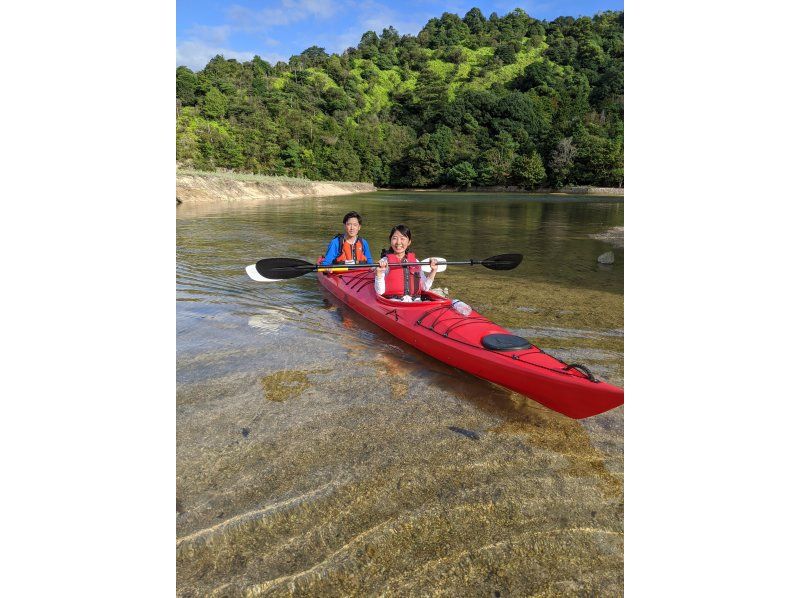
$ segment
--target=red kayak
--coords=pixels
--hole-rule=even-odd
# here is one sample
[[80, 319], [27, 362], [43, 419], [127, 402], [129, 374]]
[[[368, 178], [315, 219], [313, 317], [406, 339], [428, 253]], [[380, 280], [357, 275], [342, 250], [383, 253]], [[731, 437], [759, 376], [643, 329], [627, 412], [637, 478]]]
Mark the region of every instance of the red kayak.
[[475, 311], [465, 316], [453, 309], [451, 300], [430, 292], [423, 292], [423, 301], [406, 303], [378, 296], [374, 289], [374, 273], [371, 269], [334, 273], [316, 272], [322, 286], [358, 313], [403, 341], [441, 361], [526, 396], [549, 408], [576, 419], [593, 416], [624, 404], [623, 389], [598, 380], [583, 366], [576, 364], [568, 365], [494, 323]]

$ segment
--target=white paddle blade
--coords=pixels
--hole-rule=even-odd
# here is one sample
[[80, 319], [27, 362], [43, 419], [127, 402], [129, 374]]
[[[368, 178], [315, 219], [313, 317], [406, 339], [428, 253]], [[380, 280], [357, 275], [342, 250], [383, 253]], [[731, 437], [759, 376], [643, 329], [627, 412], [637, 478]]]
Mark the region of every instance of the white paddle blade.
[[[435, 259], [437, 262], [437, 273], [441, 273], [445, 271], [447, 266], [445, 258], [437, 257], [431, 258], [425, 258], [419, 262], [427, 262], [431, 259]], [[429, 265], [424, 265], [420, 267], [424, 273], [428, 274], [432, 271]]]
[[260, 275], [257, 270], [255, 264], [250, 264], [252, 265], [247, 266], [245, 270], [248, 275], [252, 280], [260, 282], [273, 282], [278, 280], [272, 279], [266, 278]]

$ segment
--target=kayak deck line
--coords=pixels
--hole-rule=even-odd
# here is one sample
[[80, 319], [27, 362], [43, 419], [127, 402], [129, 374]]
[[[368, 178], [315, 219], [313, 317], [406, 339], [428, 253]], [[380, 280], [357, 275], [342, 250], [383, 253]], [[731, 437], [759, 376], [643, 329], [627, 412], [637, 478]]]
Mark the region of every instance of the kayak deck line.
[[[490, 349], [481, 344], [473, 343], [450, 337], [450, 332], [457, 328], [474, 324], [486, 324], [493, 325], [494, 323], [484, 316], [473, 311], [469, 316], [464, 316], [455, 312], [455, 317], [451, 309], [452, 301], [445, 298], [444, 302], [428, 310], [416, 320], [415, 324], [442, 336], [479, 349], [490, 351], [494, 354], [522, 361], [536, 367], [540, 367], [562, 374], [580, 364], [569, 364], [531, 344], [527, 351], [510, 354], [503, 351]], [[543, 354], [556, 360], [563, 365], [563, 368], [552, 368], [529, 361], [523, 361], [522, 357], [531, 354]], [[423, 323], [425, 319], [436, 312], [440, 312], [431, 324], [427, 325]], [[436, 325], [441, 322], [445, 324], [451, 324], [444, 330], [437, 330]], [[589, 373], [579, 370], [588, 379], [594, 382], [596, 378]], [[397, 321], [397, 308], [385, 314], [394, 314]], [[450, 315], [450, 319], [442, 320], [444, 315]], [[402, 305], [415, 305], [412, 303], [403, 303]]]
[[[490, 349], [482, 345], [467, 343], [458, 339], [450, 339], [475, 347], [490, 351], [494, 354], [505, 357], [509, 357], [515, 360], [519, 360], [532, 366], [545, 368], [557, 373], [565, 374], [570, 370], [581, 364], [569, 364], [546, 352], [540, 348], [531, 344], [530, 348], [522, 352], [509, 354], [507, 351], [495, 350]], [[434, 322], [430, 326], [426, 326], [421, 323], [425, 316], [436, 310], [443, 310], [443, 314], [448, 312], [442, 307], [437, 307], [423, 315], [416, 323], [421, 326], [446, 338], [450, 338], [448, 333], [455, 328], [473, 323], [486, 323], [493, 324], [487, 317], [481, 315], [475, 318], [463, 319], [454, 323], [444, 332], [435, 330], [435, 327], [442, 314], [440, 314]], [[560, 369], [547, 367], [530, 361], [524, 361], [520, 358], [530, 354], [543, 354], [561, 363], [564, 367]], [[597, 380], [595, 377], [580, 370], [585, 377], [593, 382]]]
[[568, 364], [508, 331], [474, 310], [467, 317], [452, 309], [452, 300], [428, 291], [422, 291], [423, 301], [401, 302], [377, 295], [373, 287], [374, 273], [371, 269], [338, 273], [316, 272], [322, 286], [343, 301], [350, 308], [399, 339], [443, 362], [521, 394], [567, 416], [577, 419], [593, 416], [623, 404], [625, 395], [622, 389], [599, 380], [583, 365]]
[[[479, 349], [489, 351], [493, 354], [522, 361], [521, 357], [531, 354], [543, 354], [561, 363], [564, 368], [551, 368], [529, 361], [522, 362], [538, 367], [542, 367], [556, 373], [564, 374], [581, 364], [569, 364], [531, 344], [527, 352], [510, 354], [499, 350], [492, 350], [480, 344], [468, 342], [455, 338], [450, 337], [450, 332], [454, 329], [472, 324], [484, 324], [495, 325], [492, 321], [474, 311], [467, 317], [451, 310], [452, 300], [430, 293], [429, 294], [438, 299], [432, 301], [416, 302], [401, 302], [390, 300], [379, 296], [375, 297], [382, 303], [386, 302], [391, 303], [393, 309], [385, 313], [389, 315], [395, 315], [395, 322], [399, 319], [398, 308], [406, 307], [417, 307], [422, 303], [437, 303], [437, 305], [423, 313], [414, 323], [443, 337]], [[360, 271], [345, 281], [345, 274], [340, 275], [347, 287], [355, 279], [366, 279], [355, 290], [359, 292], [368, 286], [372, 278], [371, 271]], [[436, 326], [445, 315], [452, 316], [442, 322], [446, 324], [452, 322], [445, 331], [436, 330]], [[580, 366], [587, 371], [578, 370], [584, 377], [594, 382], [596, 378], [590, 374], [585, 366]], [[440, 313], [430, 325], [423, 324], [425, 318], [436, 312]]]

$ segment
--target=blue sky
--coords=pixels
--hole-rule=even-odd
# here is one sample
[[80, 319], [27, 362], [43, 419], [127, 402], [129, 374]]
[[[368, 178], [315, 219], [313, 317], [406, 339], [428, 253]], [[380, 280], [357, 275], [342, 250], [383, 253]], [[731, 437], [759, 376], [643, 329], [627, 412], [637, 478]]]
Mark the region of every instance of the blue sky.
[[537, 19], [551, 20], [559, 16], [591, 16], [602, 10], [623, 10], [623, 0], [578, 0], [543, 2], [470, 0], [466, 1], [408, 0], [401, 2], [386, 0], [176, 0], [176, 63], [197, 70], [203, 68], [210, 58], [217, 54], [244, 61], [257, 55], [273, 64], [279, 60], [285, 60], [314, 44], [323, 47], [330, 53], [338, 53], [350, 46], [356, 47], [364, 31], [373, 30], [380, 34], [383, 28], [393, 25], [401, 34], [417, 34], [430, 18], [449, 12], [463, 16], [472, 6], [478, 6], [487, 18], [493, 11], [503, 16], [518, 6]]

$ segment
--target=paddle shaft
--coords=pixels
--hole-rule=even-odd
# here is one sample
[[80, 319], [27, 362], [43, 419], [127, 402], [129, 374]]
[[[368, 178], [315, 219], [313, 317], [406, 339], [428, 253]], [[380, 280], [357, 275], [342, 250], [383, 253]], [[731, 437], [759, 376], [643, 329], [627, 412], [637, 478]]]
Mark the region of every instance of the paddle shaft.
[[[361, 264], [332, 264], [328, 265], [316, 264], [293, 258], [265, 258], [245, 269], [254, 280], [283, 280], [297, 277], [311, 272], [337, 270], [371, 269], [380, 267], [380, 264], [373, 263]], [[523, 258], [521, 254], [504, 254], [480, 260], [471, 259], [467, 261], [448, 262], [447, 260], [433, 257], [428, 260], [421, 261], [387, 264], [388, 267], [422, 267], [430, 265], [430, 260], [436, 259], [442, 265], [442, 272], [447, 265], [481, 265], [492, 270], [509, 270], [515, 268]]]
[[[381, 264], [335, 264], [326, 266], [320, 265], [316, 265], [312, 271], [336, 268], [343, 268], [354, 269], [379, 267]], [[469, 260], [467, 261], [447, 261], [441, 264], [444, 265], [451, 266], [454, 265], [482, 265], [485, 260]], [[391, 263], [387, 264], [388, 267], [400, 267], [423, 266], [430, 266], [429, 262], [421, 262]]]
[[[380, 266], [380, 264], [335, 264], [331, 265], [315, 265], [313, 271], [331, 269], [345, 268], [350, 269], [354, 269], [375, 268]], [[389, 267], [400, 267], [423, 266], [431, 265], [427, 262], [406, 262], [404, 263], [390, 263], [386, 265]], [[468, 264], [471, 262], [451, 262], [447, 261], [445, 265], [462, 264]]]

